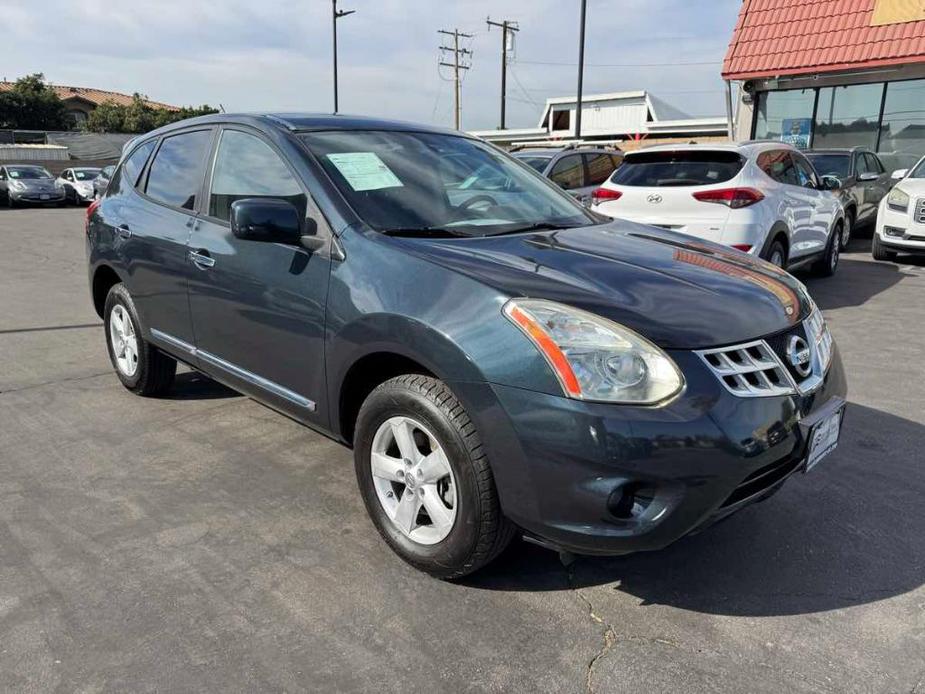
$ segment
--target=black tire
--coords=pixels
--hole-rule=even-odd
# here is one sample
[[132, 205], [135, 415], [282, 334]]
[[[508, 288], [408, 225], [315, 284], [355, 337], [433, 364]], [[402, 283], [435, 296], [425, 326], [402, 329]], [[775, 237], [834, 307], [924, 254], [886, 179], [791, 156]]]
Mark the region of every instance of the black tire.
[[[788, 258], [786, 248], [784, 244], [780, 239], [776, 239], [768, 248], [764, 259], [773, 264], [786, 270], [788, 265]], [[780, 258], [780, 262], [776, 262], [776, 258]]]
[[849, 210], [846, 212], [844, 224], [841, 236], [841, 250], [845, 250], [848, 246], [855, 228], [856, 221], [854, 210]]
[[896, 260], [897, 254], [895, 251], [891, 251], [885, 248], [880, 242], [878, 235], [875, 230], [872, 241], [872, 256], [875, 260], [882, 261], [888, 261], [892, 262]]
[[7, 207], [10, 209], [15, 209], [16, 205], [16, 203], [10, 194], [7, 194]]
[[[111, 288], [106, 299], [104, 311], [104, 330], [108, 353], [112, 364], [118, 378], [127, 389], [141, 396], [156, 396], [166, 392], [172, 387], [177, 367], [176, 360], [161, 352], [143, 338], [140, 321], [131, 296], [123, 284], [119, 283]], [[110, 323], [113, 310], [117, 305], [123, 306], [131, 321], [138, 347], [137, 366], [133, 374], [127, 375], [121, 371], [117, 363], [111, 336]]]
[[[371, 519], [386, 542], [408, 564], [437, 578], [454, 579], [472, 573], [492, 561], [507, 547], [515, 532], [515, 527], [502, 513], [492, 473], [478, 433], [463, 407], [446, 384], [432, 377], [411, 374], [393, 378], [375, 388], [363, 404], [357, 419], [354, 442], [355, 467], [360, 491]], [[381, 425], [394, 416], [411, 417], [425, 425], [442, 446], [456, 481], [456, 519], [448, 535], [437, 544], [425, 545], [414, 541], [397, 528], [386, 513], [375, 489], [370, 462], [374, 437]]]
[[825, 252], [822, 258], [814, 264], [812, 270], [815, 275], [821, 277], [830, 277], [834, 275], [837, 269], [840, 258], [842, 232], [843, 227], [840, 221], [836, 226], [831, 235]]

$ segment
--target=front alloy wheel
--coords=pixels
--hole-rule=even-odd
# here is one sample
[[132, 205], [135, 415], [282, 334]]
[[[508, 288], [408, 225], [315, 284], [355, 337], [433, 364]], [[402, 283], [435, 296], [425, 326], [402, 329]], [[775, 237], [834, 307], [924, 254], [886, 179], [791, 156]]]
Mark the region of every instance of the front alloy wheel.
[[448, 385], [430, 376], [410, 373], [387, 380], [372, 391], [363, 404], [357, 418], [353, 443], [358, 484], [369, 516], [385, 541], [407, 563], [436, 577], [450, 579], [472, 573], [494, 559], [509, 543], [516, 527], [503, 516], [490, 465], [475, 425]]
[[442, 541], [450, 532], [456, 519], [455, 479], [443, 448], [425, 425], [409, 417], [391, 417], [381, 425], [374, 436], [370, 461], [373, 480], [379, 502], [396, 528], [414, 542], [429, 545]]

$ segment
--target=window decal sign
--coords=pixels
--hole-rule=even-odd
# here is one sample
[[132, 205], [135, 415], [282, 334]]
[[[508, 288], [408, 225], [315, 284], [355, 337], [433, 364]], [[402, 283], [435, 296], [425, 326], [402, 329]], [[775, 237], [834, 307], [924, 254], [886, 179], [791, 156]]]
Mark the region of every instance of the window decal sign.
[[374, 152], [349, 152], [345, 153], [335, 153], [326, 155], [355, 191], [365, 191], [399, 187], [404, 187], [402, 183], [382, 160]]
[[800, 149], [809, 149], [812, 121], [810, 118], [786, 118], [782, 120], [781, 141], [788, 143]]

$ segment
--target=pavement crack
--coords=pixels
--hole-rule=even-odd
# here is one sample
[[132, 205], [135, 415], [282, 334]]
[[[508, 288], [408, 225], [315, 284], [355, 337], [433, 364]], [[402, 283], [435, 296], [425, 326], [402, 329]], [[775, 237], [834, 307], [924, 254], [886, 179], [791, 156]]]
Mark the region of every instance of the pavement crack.
[[570, 556], [563, 556], [562, 560], [565, 569], [568, 586], [582, 602], [587, 610], [588, 618], [595, 624], [603, 628], [601, 636], [602, 642], [599, 649], [588, 662], [585, 680], [586, 689], [589, 694], [594, 693], [593, 680], [594, 670], [597, 662], [607, 655], [617, 640], [617, 634], [612, 626], [596, 613], [592, 602], [578, 586], [575, 580], [573, 567], [576, 559]]
[[109, 371], [97, 373], [81, 376], [72, 377], [29, 385], [16, 388], [4, 389], [0, 389], [0, 395], [3, 395], [22, 392], [45, 387], [52, 385], [56, 385], [64, 383], [87, 380], [107, 375], [113, 373]]

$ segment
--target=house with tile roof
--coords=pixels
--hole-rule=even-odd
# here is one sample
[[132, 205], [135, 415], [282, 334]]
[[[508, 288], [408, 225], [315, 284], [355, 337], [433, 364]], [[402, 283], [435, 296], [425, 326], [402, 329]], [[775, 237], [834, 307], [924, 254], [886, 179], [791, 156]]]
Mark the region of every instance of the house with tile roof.
[[[70, 114], [78, 126], [83, 123], [92, 111], [105, 102], [112, 102], [119, 105], [130, 105], [133, 99], [132, 95], [111, 91], [92, 88], [61, 85], [49, 85], [65, 104]], [[145, 99], [145, 103], [153, 108], [179, 112], [179, 107], [151, 100]], [[9, 90], [13, 88], [14, 82], [0, 81], [0, 92]]]
[[878, 152], [886, 165], [901, 169], [925, 154], [925, 0], [743, 0], [721, 73], [727, 82], [739, 82], [741, 99], [736, 120], [738, 138], [779, 139], [812, 148], [863, 146]]

